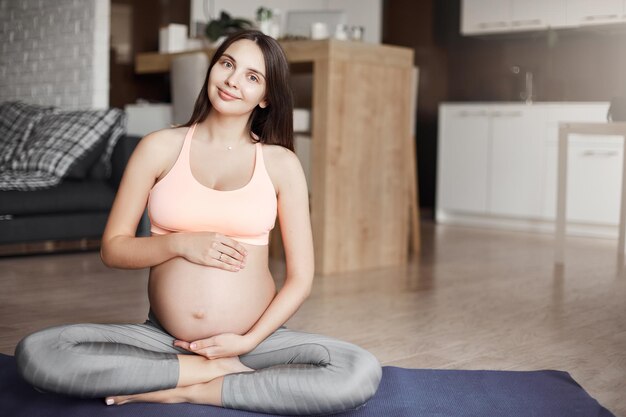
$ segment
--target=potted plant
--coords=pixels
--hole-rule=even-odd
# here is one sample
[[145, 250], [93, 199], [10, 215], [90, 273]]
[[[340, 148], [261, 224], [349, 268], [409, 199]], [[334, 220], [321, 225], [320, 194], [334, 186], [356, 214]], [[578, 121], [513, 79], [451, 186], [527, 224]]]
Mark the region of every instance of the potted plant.
[[278, 38], [280, 30], [278, 21], [280, 11], [277, 9], [272, 9], [262, 6], [257, 9], [256, 14], [256, 18], [258, 26], [260, 31], [269, 36], [276, 38]]
[[272, 9], [262, 6], [257, 9], [256, 13], [256, 17], [259, 27], [260, 31], [267, 35], [271, 34], [270, 33], [270, 26], [271, 28], [273, 14]]
[[208, 39], [215, 44], [219, 39], [239, 30], [249, 29], [254, 27], [252, 22], [246, 19], [240, 18], [233, 18], [226, 12], [222, 11], [218, 19], [210, 20], [205, 29], [205, 34]]

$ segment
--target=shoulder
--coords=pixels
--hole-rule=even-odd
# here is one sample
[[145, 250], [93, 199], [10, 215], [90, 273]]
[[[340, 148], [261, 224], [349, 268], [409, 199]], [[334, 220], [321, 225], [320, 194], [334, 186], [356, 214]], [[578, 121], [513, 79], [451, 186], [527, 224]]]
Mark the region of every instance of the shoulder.
[[263, 144], [263, 155], [266, 169], [276, 188], [279, 189], [281, 185], [296, 179], [304, 178], [304, 175], [301, 163], [297, 155], [292, 151], [282, 146], [278, 145]]
[[155, 131], [143, 137], [139, 143], [141, 147], [153, 150], [159, 150], [164, 151], [164, 150], [180, 148], [184, 140], [186, 134], [189, 128], [185, 127], [178, 127], [176, 128], [169, 128]]
[[178, 127], [159, 130], [148, 134], [140, 140], [135, 151], [136, 157], [149, 158], [154, 162], [159, 161], [168, 161], [173, 158], [176, 159], [182, 147], [185, 136], [189, 128], [185, 127]]
[[292, 171], [301, 169], [301, 164], [296, 154], [292, 151], [280, 145], [262, 144], [263, 150], [263, 156], [267, 169], [285, 174], [294, 172]]
[[158, 176], [164, 171], [169, 169], [175, 162], [181, 150], [188, 127], [179, 127], [159, 130], [148, 134], [140, 140], [132, 156], [133, 162], [153, 172]]

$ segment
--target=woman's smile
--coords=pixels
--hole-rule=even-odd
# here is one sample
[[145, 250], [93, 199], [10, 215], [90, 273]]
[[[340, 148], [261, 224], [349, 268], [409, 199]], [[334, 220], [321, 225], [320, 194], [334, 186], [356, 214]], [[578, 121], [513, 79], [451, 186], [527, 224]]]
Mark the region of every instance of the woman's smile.
[[239, 100], [240, 98], [233, 95], [218, 87], [217, 90], [218, 90], [218, 94], [221, 99], [226, 101]]

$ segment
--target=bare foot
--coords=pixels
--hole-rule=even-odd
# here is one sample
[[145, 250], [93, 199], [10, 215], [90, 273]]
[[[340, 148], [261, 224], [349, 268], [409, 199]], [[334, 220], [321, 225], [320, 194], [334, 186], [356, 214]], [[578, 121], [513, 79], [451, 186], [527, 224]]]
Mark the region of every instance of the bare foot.
[[240, 361], [239, 357], [235, 356], [236, 357], [228, 357], [209, 360], [216, 364], [221, 369], [226, 372], [219, 376], [235, 373], [246, 372], [250, 372], [255, 370], [246, 366]]
[[[165, 390], [137, 394], [117, 396], [112, 396], [105, 398], [106, 405], [121, 405], [134, 402], [176, 403], [185, 402], [192, 402], [191, 398], [193, 398], [194, 389], [203, 384], [183, 386]], [[209, 360], [211, 367], [211, 377], [207, 382], [219, 377], [230, 374], [244, 372], [252, 372], [255, 370], [242, 364], [238, 357], [228, 357]]]
[[131, 395], [115, 396], [107, 397], [104, 402], [108, 405], [121, 405], [129, 403], [138, 402], [170, 403], [178, 403], [187, 401], [185, 394], [185, 392], [188, 387], [177, 387], [177, 388]]

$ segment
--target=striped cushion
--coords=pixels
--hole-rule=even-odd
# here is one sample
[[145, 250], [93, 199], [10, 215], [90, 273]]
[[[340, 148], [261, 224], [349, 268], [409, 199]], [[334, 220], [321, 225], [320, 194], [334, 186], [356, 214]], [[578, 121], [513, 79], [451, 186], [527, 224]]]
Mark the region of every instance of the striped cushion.
[[110, 157], [116, 142], [124, 133], [125, 116], [123, 111], [118, 109], [56, 112], [42, 116], [32, 129], [29, 136], [18, 146], [10, 168], [15, 171], [41, 171], [63, 178], [76, 163], [104, 140], [109, 142], [101, 158], [106, 165], [107, 175], [110, 171]]
[[16, 149], [26, 140], [37, 121], [44, 115], [53, 112], [53, 107], [30, 104], [18, 101], [5, 101], [0, 104], [0, 170], [8, 167], [13, 159]]

